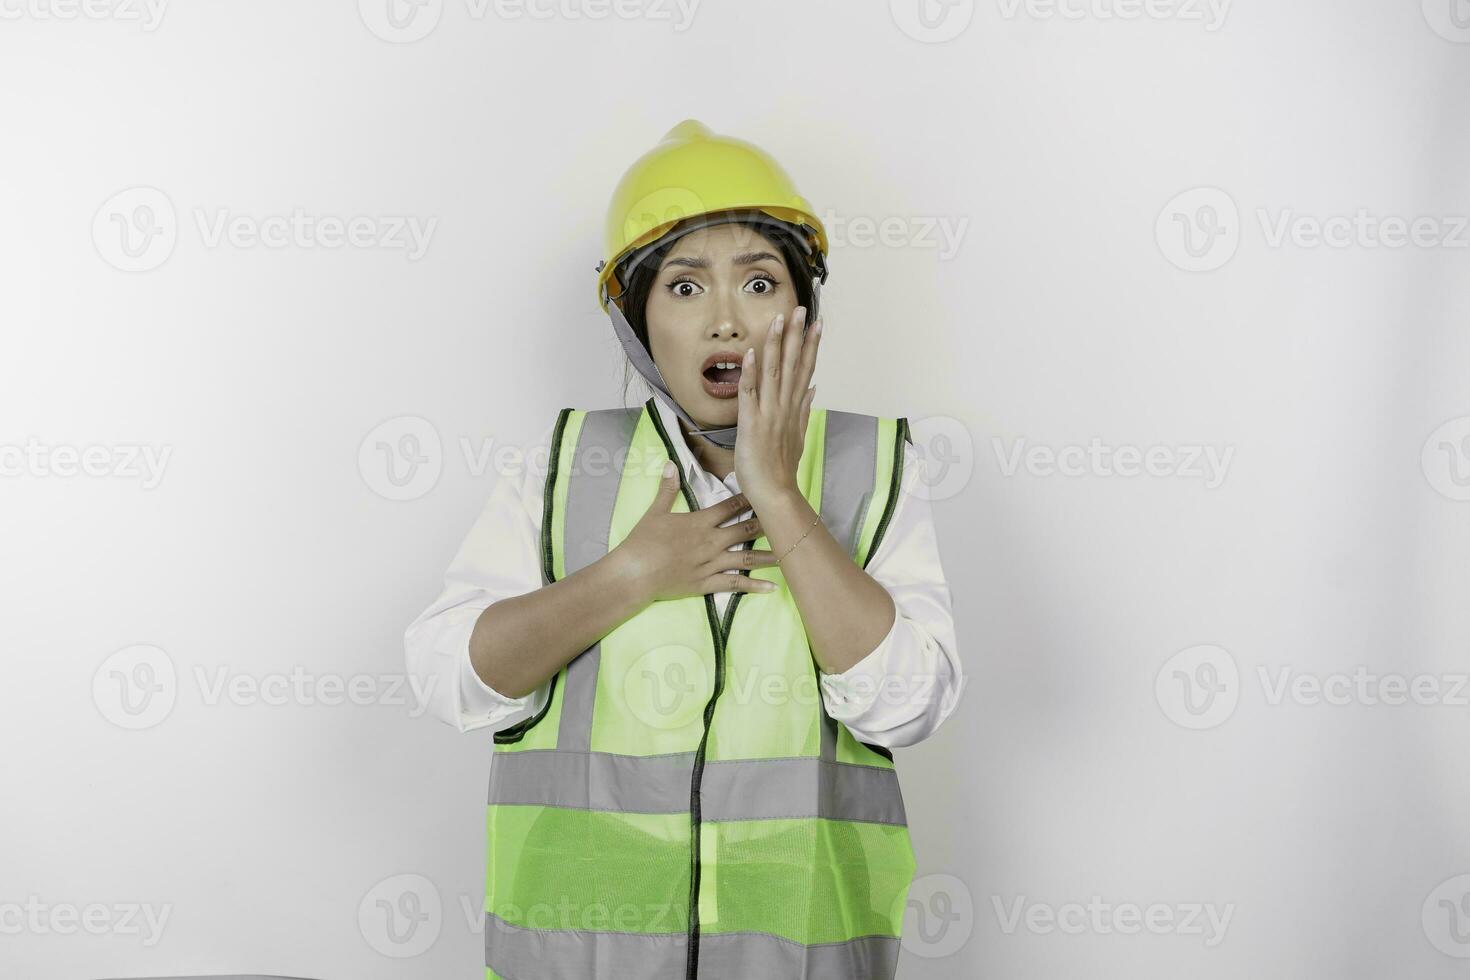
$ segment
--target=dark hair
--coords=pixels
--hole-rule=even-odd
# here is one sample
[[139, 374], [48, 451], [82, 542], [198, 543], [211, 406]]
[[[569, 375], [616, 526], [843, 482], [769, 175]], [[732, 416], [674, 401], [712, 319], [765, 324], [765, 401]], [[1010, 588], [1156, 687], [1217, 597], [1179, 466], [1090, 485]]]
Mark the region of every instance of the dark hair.
[[[646, 305], [664, 258], [672, 250], [679, 238], [671, 236], [651, 252], [632, 270], [619, 270], [619, 279], [628, 285], [617, 302], [639, 341], [652, 355], [646, 324]], [[797, 295], [797, 304], [811, 311], [813, 296], [811, 267], [790, 226], [778, 223], [772, 218], [748, 217], [734, 222], [756, 231], [773, 242], [784, 260]], [[623, 392], [623, 400], [626, 405], [628, 386], [634, 375], [632, 363], [625, 358]]]

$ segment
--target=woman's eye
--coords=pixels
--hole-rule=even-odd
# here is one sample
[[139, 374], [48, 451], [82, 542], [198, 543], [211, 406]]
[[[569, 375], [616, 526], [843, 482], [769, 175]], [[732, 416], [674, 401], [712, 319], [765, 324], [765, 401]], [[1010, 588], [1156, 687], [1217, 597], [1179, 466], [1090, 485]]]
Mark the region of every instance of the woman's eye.
[[758, 295], [764, 295], [773, 291], [778, 284], [777, 280], [768, 275], [763, 275], [752, 279], [747, 285], [747, 289], [758, 284], [763, 284], [764, 288], [757, 290], [752, 290]]
[[[699, 289], [698, 284], [689, 279], [679, 279], [670, 283], [667, 288], [676, 296], [685, 297], [696, 295], [695, 290]], [[682, 287], [690, 287], [690, 289], [685, 289]]]

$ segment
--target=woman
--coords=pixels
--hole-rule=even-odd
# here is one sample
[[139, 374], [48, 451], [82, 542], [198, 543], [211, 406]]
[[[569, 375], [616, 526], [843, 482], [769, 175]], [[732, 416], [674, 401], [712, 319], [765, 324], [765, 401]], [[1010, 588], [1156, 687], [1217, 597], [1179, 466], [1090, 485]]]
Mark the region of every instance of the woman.
[[688, 119], [627, 171], [613, 196], [597, 296], [653, 396], [637, 409], [563, 410], [547, 434], [548, 472], [501, 480], [446, 576], [444, 592], [407, 630], [408, 666], [438, 695], [437, 713], [463, 730], [492, 727], [485, 935], [487, 976], [507, 980], [566, 978], [828, 978], [890, 980], [895, 974], [906, 893], [915, 865], [891, 749], [925, 739], [953, 710], [961, 682], [947, 588], [907, 421], [813, 408], [811, 381], [823, 330], [815, 312], [828, 248], [823, 226], [774, 159]]

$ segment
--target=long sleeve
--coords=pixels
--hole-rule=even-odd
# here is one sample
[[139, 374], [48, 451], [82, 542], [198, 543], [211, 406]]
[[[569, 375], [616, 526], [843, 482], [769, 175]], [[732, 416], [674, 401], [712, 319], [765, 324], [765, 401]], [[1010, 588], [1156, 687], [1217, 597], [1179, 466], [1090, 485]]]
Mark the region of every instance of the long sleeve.
[[[545, 477], [544, 468], [530, 465], [530, 453], [519, 473], [502, 475], [447, 571], [440, 596], [417, 617], [404, 634], [407, 669], [427, 693], [433, 715], [463, 732], [484, 728], [499, 730], [541, 710], [549, 695], [550, 679], [522, 698], [509, 698], [484, 683], [474, 671], [469, 655], [469, 639], [480, 613], [497, 600], [536, 591], [542, 584], [539, 562], [540, 513]], [[552, 435], [549, 427], [537, 445], [548, 446]]]
[[871, 653], [840, 674], [819, 673], [823, 699], [829, 714], [847, 727], [858, 740], [891, 748], [912, 745], [930, 736], [955, 709], [963, 683], [962, 667], [957, 653], [950, 593], [941, 564], [930, 504], [924, 490], [927, 484], [924, 462], [913, 445], [905, 442], [900, 498], [878, 550], [865, 570], [890, 593], [895, 605], [895, 620], [887, 635]]

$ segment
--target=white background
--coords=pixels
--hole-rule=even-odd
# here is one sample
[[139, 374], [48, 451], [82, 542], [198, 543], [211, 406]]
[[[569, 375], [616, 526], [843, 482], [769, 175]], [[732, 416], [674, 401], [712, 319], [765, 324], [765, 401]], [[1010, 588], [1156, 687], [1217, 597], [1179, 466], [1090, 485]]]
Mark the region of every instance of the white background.
[[[0, 0], [0, 464], [1, 595], [0, 974], [41, 979], [255, 971], [323, 978], [479, 978], [487, 733], [463, 735], [416, 712], [401, 682], [403, 628], [423, 606], [497, 477], [475, 451], [530, 440], [562, 408], [620, 404], [623, 360], [592, 292], [606, 200], [623, 169], [686, 116], [762, 145], [784, 163], [833, 231], [818, 405], [911, 418], [927, 452], [955, 463], [934, 504], [969, 683], [957, 714], [930, 741], [897, 753], [919, 864], [900, 975], [909, 978], [1460, 977], [1470, 954], [1470, 707], [1455, 678], [1470, 670], [1470, 542], [1469, 235], [1454, 220], [1470, 212], [1470, 9], [1463, 0], [1203, 2], [935, 3], [858, 3], [706, 0], [694, 9], [632, 4], [636, 16], [593, 19], [588, 7], [431, 1], [391, 28], [384, 1], [177, 3], [154, 15], [106, 0], [86, 14], [42, 0]], [[207, 233], [220, 217], [247, 225], [299, 209], [313, 220], [403, 216], [434, 226], [422, 256], [387, 244], [232, 243]], [[289, 692], [283, 704], [214, 690], [295, 672], [370, 688], [357, 705]], [[1108, 459], [1057, 472], [1034, 449], [1076, 459], [1094, 438], [1107, 447], [1166, 448], [1154, 475], [1118, 476]], [[1335, 701], [1277, 691], [1282, 676], [1330, 681], [1361, 669], [1369, 680]], [[1432, 704], [1377, 704], [1386, 674], [1440, 686]], [[1438, 241], [1386, 248], [1375, 229], [1424, 216]], [[428, 459], [398, 488], [378, 443]], [[1219, 480], [1185, 464], [1191, 447], [1230, 454]], [[1157, 934], [1135, 928], [1126, 903], [1175, 917]], [[1348, 230], [1342, 245], [1312, 244], [1313, 222]], [[65, 454], [96, 446], [92, 474], [74, 473]], [[160, 480], [129, 455], [168, 452]]]

